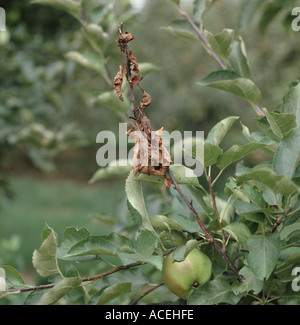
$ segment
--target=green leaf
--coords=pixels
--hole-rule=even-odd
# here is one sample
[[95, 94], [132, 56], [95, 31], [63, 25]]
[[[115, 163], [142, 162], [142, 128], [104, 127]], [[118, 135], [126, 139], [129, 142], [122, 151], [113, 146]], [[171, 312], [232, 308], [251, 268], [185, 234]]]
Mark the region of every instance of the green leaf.
[[78, 18], [80, 17], [81, 9], [81, 1], [65, 0], [32, 0], [31, 3], [32, 4], [37, 4], [46, 5], [57, 9], [62, 10]]
[[92, 184], [98, 181], [108, 179], [113, 179], [127, 177], [131, 170], [132, 170], [132, 166], [130, 165], [126, 159], [122, 160], [120, 160], [109, 163], [109, 165], [108, 166], [99, 168], [94, 174], [88, 184]]
[[208, 8], [215, 0], [194, 0], [193, 12], [193, 16], [196, 21], [196, 22], [201, 23], [203, 15]]
[[107, 43], [108, 38], [108, 34], [104, 32], [102, 27], [96, 24], [87, 24], [89, 25], [84, 24], [81, 31], [88, 41], [93, 49], [98, 52], [102, 53]]
[[81, 285], [81, 279], [78, 277], [69, 277], [71, 278], [66, 278], [62, 280], [56, 284], [50, 289], [48, 289], [39, 302], [38, 305], [51, 305], [55, 303], [64, 296], [71, 290]]
[[57, 248], [57, 258], [63, 258], [67, 253], [70, 248], [80, 241], [88, 237], [90, 234], [86, 228], [77, 229], [76, 227], [69, 227], [65, 229], [64, 234], [64, 239], [60, 246], [60, 247]]
[[[280, 293], [279, 304], [282, 305], [292, 305], [299, 306], [300, 302], [300, 292], [292, 291], [294, 290], [290, 289], [285, 292], [281, 294]], [[298, 282], [299, 284], [299, 281]]]
[[205, 142], [204, 147], [204, 165], [205, 167], [213, 165], [217, 162], [219, 158], [223, 153], [223, 151], [219, 146], [211, 144], [212, 143]]
[[242, 190], [243, 192], [253, 204], [255, 204], [260, 207], [263, 208], [267, 207], [266, 206], [266, 203], [263, 197], [263, 193], [260, 191], [255, 187], [248, 184], [244, 184], [242, 187]]
[[197, 160], [203, 165], [203, 159], [204, 161], [204, 166], [209, 166], [214, 164], [217, 162], [218, 158], [223, 152], [223, 151], [219, 146], [212, 144], [208, 142], [204, 142], [204, 160], [203, 157], [203, 153], [198, 154], [198, 151], [196, 145], [193, 145], [191, 148], [185, 149], [185, 152], [192, 157]]
[[40, 249], [33, 252], [32, 262], [34, 267], [39, 274], [44, 277], [48, 277], [48, 276], [60, 273], [57, 261], [56, 253], [58, 241], [57, 235], [54, 230], [46, 225], [43, 230], [42, 235], [42, 243]]
[[244, 99], [254, 104], [260, 100], [261, 96], [261, 92], [253, 82], [249, 79], [243, 78], [235, 72], [230, 70], [224, 70], [220, 71], [217, 71], [210, 74], [205, 78], [198, 82], [197, 83], [198, 85], [203, 86], [216, 88], [228, 92]]
[[142, 222], [145, 228], [155, 233], [155, 232], [152, 226], [147, 212], [143, 194], [142, 187], [142, 182], [136, 180], [134, 176], [133, 172], [132, 170], [129, 174], [128, 178], [126, 179], [125, 188], [127, 198], [133, 208], [137, 210], [142, 217]]
[[6, 295], [8, 291], [8, 287], [6, 281], [6, 273], [4, 268], [0, 267], [0, 298]]
[[139, 63], [139, 67], [140, 73], [144, 76], [154, 71], [160, 70], [160, 68], [152, 63], [148, 62], [141, 62], [143, 63]]
[[255, 277], [260, 280], [268, 279], [274, 269], [279, 256], [281, 247], [280, 244], [280, 239], [278, 233], [264, 233], [260, 235], [253, 235], [248, 238], [246, 245], [246, 248], [250, 251], [246, 258], [247, 262]]
[[259, 23], [259, 28], [261, 32], [261, 33], [265, 33], [265, 32], [270, 24], [278, 13], [280, 12], [282, 8], [280, 3], [279, 2], [277, 3], [271, 3], [267, 4], [264, 10]]
[[215, 305], [223, 303], [230, 304], [234, 305], [238, 303], [242, 296], [243, 295], [236, 295], [232, 290], [230, 283], [225, 280], [226, 279], [217, 278], [212, 281], [207, 282], [202, 286], [194, 290], [187, 301], [188, 305]]
[[142, 218], [142, 217], [138, 211], [134, 208], [132, 206], [128, 200], [127, 198], [127, 207], [131, 217], [134, 224], [138, 227], [142, 226], [143, 223]]
[[127, 294], [131, 293], [131, 288], [132, 284], [129, 282], [127, 283], [118, 283], [110, 286], [104, 289], [98, 301], [97, 300], [97, 305], [104, 305], [117, 298], [125, 294]]
[[265, 147], [261, 148], [261, 150], [273, 156], [273, 155], [277, 148], [278, 143], [278, 139], [272, 134], [268, 134], [261, 132], [253, 132], [250, 134], [248, 127], [247, 127], [241, 123], [243, 131], [242, 132], [246, 139], [250, 142], [256, 143], [260, 143], [265, 145]]
[[293, 178], [297, 165], [298, 167], [300, 156], [300, 127], [290, 130], [290, 133], [282, 139], [279, 143], [276, 151], [274, 155], [273, 163], [274, 169], [277, 174], [283, 175], [289, 179]]
[[270, 125], [272, 131], [277, 137], [282, 138], [289, 133], [292, 128], [296, 127], [295, 116], [294, 114], [287, 113], [269, 112], [264, 108], [262, 108], [263, 111]]
[[254, 143], [247, 143], [249, 144], [241, 145], [234, 145], [229, 149], [222, 155], [219, 158], [218, 164], [217, 165], [219, 169], [223, 169], [225, 168], [234, 162], [243, 158], [248, 155], [254, 151], [263, 147], [264, 147], [264, 144]]
[[80, 241], [70, 248], [66, 256], [65, 257], [79, 256], [94, 255], [109, 255], [114, 256], [118, 255], [118, 251], [127, 250], [133, 250], [133, 245], [131, 240], [115, 232], [111, 232], [110, 234], [106, 235], [98, 235], [100, 236], [91, 235], [84, 239]]
[[201, 230], [196, 220], [195, 219], [191, 219], [177, 212], [169, 215], [168, 214], [168, 218], [180, 225], [184, 230], [190, 233], [201, 232]]
[[192, 40], [199, 40], [199, 37], [190, 25], [186, 20], [180, 19], [181, 20], [176, 20], [172, 22], [167, 26], [161, 27], [162, 30], [174, 36], [178, 36], [186, 38]]
[[254, 181], [259, 184], [262, 184], [269, 188], [274, 194], [280, 193], [286, 196], [291, 196], [299, 193], [298, 187], [290, 180], [283, 175], [279, 175], [270, 168], [257, 168], [251, 172], [242, 175], [237, 178], [237, 184], [240, 185], [248, 181]]
[[284, 113], [288, 113], [293, 114], [296, 116], [296, 120], [297, 126], [300, 126], [300, 83], [293, 87], [292, 87], [284, 97], [281, 104], [280, 110]]
[[209, 132], [206, 141], [214, 145], [219, 145], [234, 123], [240, 117], [236, 116], [230, 116], [226, 118], [217, 123]]
[[230, 29], [224, 29], [219, 33], [215, 35], [206, 30], [204, 32], [206, 38], [212, 50], [219, 56], [226, 59], [230, 53], [231, 47], [232, 41], [233, 43], [234, 34], [234, 30]]
[[263, 281], [256, 278], [250, 268], [246, 266], [244, 266], [238, 273], [244, 277], [244, 279], [242, 282], [236, 281], [233, 282], [232, 287], [233, 292], [237, 295], [240, 294], [244, 292], [252, 292], [255, 294], [259, 294], [261, 291], [263, 287]]
[[199, 242], [195, 239], [192, 239], [188, 241], [187, 240], [186, 244], [179, 247], [172, 253], [172, 259], [173, 263], [175, 261], [180, 262], [184, 260], [185, 258], [191, 251], [199, 246]]
[[294, 236], [299, 234], [300, 228], [300, 222], [295, 222], [294, 224], [288, 225], [284, 227], [283, 228], [280, 233], [280, 239], [283, 240], [288, 240], [292, 238]]
[[186, 229], [183, 227], [177, 222], [163, 215], [156, 215], [150, 217], [150, 221], [154, 229], [163, 230], [170, 230], [168, 229], [182, 231]]
[[241, 76], [247, 78], [250, 76], [250, 69], [245, 46], [243, 39], [239, 36], [239, 40], [232, 43], [231, 51], [229, 56], [228, 57], [229, 62], [235, 72], [237, 73]]
[[170, 166], [170, 170], [171, 170], [174, 176], [174, 177], [178, 184], [182, 184], [194, 186], [200, 186], [198, 178], [193, 172], [193, 170], [187, 167], [182, 165], [177, 165], [175, 164]]
[[237, 241], [243, 245], [245, 245], [247, 241], [247, 240], [251, 235], [251, 233], [249, 229], [244, 223], [238, 222], [236, 222], [229, 224], [223, 228], [230, 235]]
[[149, 263], [153, 265], [160, 270], [162, 269], [162, 263], [163, 259], [162, 254], [153, 255], [154, 250], [157, 244], [157, 237], [151, 231], [147, 230], [141, 230], [136, 242], [134, 244], [134, 249], [130, 252], [119, 252], [119, 256], [124, 264], [128, 263], [132, 260], [140, 262]]
[[246, 202], [239, 200], [235, 200], [233, 204], [236, 209], [238, 213], [238, 214], [242, 215], [244, 214], [255, 213], [263, 211], [264, 210], [260, 207], [254, 204]]
[[[4, 270], [5, 272], [5, 277], [6, 283], [8, 288], [15, 288], [18, 286], [22, 286], [25, 284], [22, 276], [14, 267], [6, 265], [0, 265], [0, 268]], [[0, 290], [1, 292], [1, 287]]]
[[126, 114], [130, 106], [130, 104], [127, 98], [128, 97], [123, 96], [124, 100], [123, 102], [121, 101], [115, 91], [109, 91], [101, 93], [98, 97], [97, 96], [94, 100], [95, 105], [96, 104], [100, 104], [110, 109], [119, 115], [120, 114]]
[[[199, 182], [197, 177], [194, 173], [192, 169], [182, 165], [174, 164], [170, 166], [171, 171], [172, 171], [176, 181], [178, 184], [183, 185], [199, 186]], [[155, 183], [164, 184], [164, 181], [163, 176], [148, 175], [143, 173], [139, 173], [135, 176], [135, 180], [140, 181], [154, 182]]]
[[239, 15], [238, 20], [238, 25], [241, 32], [245, 31], [250, 22], [254, 15], [256, 10], [258, 9], [259, 5], [263, 3], [263, 0], [254, 0], [250, 1], [246, 1]]
[[101, 62], [99, 58], [91, 55], [86, 54], [84, 55], [78, 52], [74, 51], [70, 51], [65, 54], [65, 57], [74, 61], [86, 68], [90, 69], [98, 73], [105, 79], [107, 79], [106, 72], [104, 66]]

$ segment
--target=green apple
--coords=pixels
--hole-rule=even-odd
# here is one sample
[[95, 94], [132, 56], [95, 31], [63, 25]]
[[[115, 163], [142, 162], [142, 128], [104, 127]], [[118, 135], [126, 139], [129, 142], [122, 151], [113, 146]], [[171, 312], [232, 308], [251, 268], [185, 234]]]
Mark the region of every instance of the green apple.
[[170, 254], [164, 258], [162, 273], [163, 279], [166, 286], [169, 290], [181, 298], [187, 300], [193, 290], [193, 287], [197, 287], [202, 285], [207, 282], [210, 278], [212, 273], [212, 265], [211, 261], [207, 255], [197, 249], [193, 249], [186, 257], [184, 261], [178, 262], [172, 262], [172, 254]]

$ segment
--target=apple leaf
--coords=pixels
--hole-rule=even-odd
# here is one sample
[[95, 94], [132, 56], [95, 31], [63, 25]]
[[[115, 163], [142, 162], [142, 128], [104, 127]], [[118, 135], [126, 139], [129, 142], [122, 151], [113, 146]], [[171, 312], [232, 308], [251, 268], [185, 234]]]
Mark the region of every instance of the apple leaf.
[[256, 278], [260, 280], [268, 279], [274, 268], [278, 259], [280, 252], [281, 247], [279, 234], [275, 232], [276, 233], [264, 233], [260, 235], [253, 235], [248, 238], [246, 245], [246, 248], [250, 251], [246, 258], [249, 266]]
[[213, 72], [203, 79], [196, 84], [203, 86], [216, 88], [230, 93], [236, 95], [234, 96], [240, 97], [254, 104], [260, 100], [261, 96], [261, 92], [253, 82], [249, 79], [243, 78], [235, 72], [231, 70], [222, 70]]

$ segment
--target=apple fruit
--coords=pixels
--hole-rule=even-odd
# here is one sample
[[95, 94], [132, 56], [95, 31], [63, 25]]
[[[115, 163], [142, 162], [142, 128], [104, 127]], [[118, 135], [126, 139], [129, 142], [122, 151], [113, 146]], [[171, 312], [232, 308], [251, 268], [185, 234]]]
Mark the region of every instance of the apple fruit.
[[162, 274], [163, 280], [167, 288], [172, 292], [181, 298], [187, 300], [194, 288], [202, 285], [207, 282], [210, 278], [212, 273], [212, 265], [211, 261], [207, 255], [197, 249], [193, 249], [186, 257], [183, 261], [179, 262], [172, 262], [172, 253], [165, 257], [163, 263]]

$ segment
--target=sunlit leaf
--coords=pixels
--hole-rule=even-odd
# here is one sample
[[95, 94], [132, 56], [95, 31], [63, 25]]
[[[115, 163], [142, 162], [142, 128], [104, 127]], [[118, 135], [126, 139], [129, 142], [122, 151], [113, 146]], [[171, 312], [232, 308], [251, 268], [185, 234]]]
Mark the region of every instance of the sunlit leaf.
[[250, 181], [254, 181], [258, 183], [258, 184], [262, 184], [269, 188], [272, 192], [277, 193], [281, 193], [282, 195], [291, 196], [299, 193], [298, 187], [290, 180], [283, 175], [279, 175], [270, 168], [257, 168], [251, 172], [242, 175], [237, 178], [237, 184], [239, 185], [245, 182]]
[[64, 296], [71, 290], [81, 285], [81, 279], [77, 277], [72, 277], [70, 278], [66, 278], [62, 280], [53, 286], [52, 288], [48, 289], [42, 297], [38, 304], [39, 305], [52, 305]]
[[241, 145], [234, 145], [229, 149], [222, 155], [219, 158], [218, 164], [217, 165], [219, 169], [223, 169], [225, 168], [234, 162], [243, 158], [248, 155], [254, 151], [263, 147], [264, 147], [264, 144], [254, 143], [247, 143], [249, 144]]
[[148, 213], [147, 212], [143, 194], [142, 186], [142, 182], [136, 180], [134, 176], [133, 172], [132, 170], [129, 174], [128, 178], [126, 179], [125, 188], [127, 198], [133, 208], [137, 210], [142, 217], [142, 222], [145, 228], [153, 232], [154, 232], [154, 230], [149, 219]]
[[94, 255], [107, 255], [116, 256], [119, 250], [132, 250], [132, 241], [126, 237], [114, 232], [107, 235], [98, 235], [100, 236], [91, 235], [84, 239], [80, 241], [70, 248], [66, 256], [65, 257], [79, 256]]
[[60, 273], [57, 261], [56, 253], [58, 242], [57, 234], [54, 231], [54, 230], [46, 225], [43, 230], [42, 235], [42, 242], [41, 247], [33, 252], [33, 256], [32, 258], [33, 264], [37, 272], [42, 276], [46, 277], [55, 274]]
[[244, 99], [254, 104], [260, 100], [261, 96], [261, 92], [253, 82], [249, 79], [243, 78], [239, 75], [233, 71], [229, 70], [224, 70], [220, 71], [213, 72], [203, 79], [196, 84], [203, 86], [215, 88], [222, 90], [235, 95]]
[[240, 117], [236, 116], [230, 116], [226, 118], [217, 123], [209, 132], [207, 136], [206, 142], [208, 142], [215, 145], [219, 145], [234, 123]]

